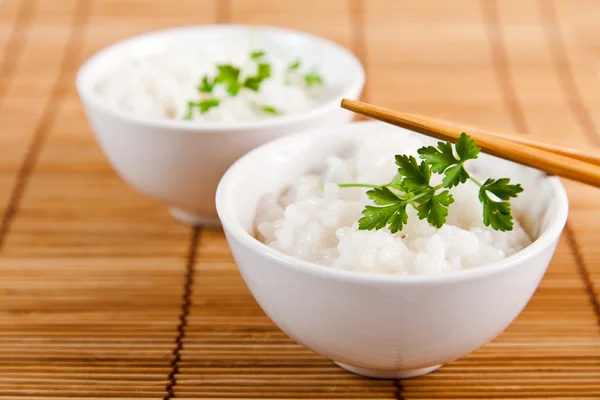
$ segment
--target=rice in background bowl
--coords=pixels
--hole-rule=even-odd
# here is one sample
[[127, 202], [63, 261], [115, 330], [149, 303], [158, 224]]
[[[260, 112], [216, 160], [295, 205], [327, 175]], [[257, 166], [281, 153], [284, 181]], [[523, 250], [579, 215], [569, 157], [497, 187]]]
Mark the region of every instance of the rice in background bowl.
[[[298, 114], [313, 109], [339, 95], [341, 88], [339, 82], [331, 84], [327, 82], [309, 87], [303, 82], [303, 76], [312, 73], [319, 77], [319, 64], [310, 65], [293, 51], [285, 51], [262, 37], [259, 29], [255, 35], [249, 35], [247, 41], [223, 43], [217, 39], [200, 42], [196, 40], [177, 41], [167, 48], [154, 53], [143, 55], [125, 55], [100, 77], [94, 87], [95, 93], [104, 101], [114, 107], [142, 117], [154, 119], [185, 119], [188, 101], [198, 101], [215, 98], [220, 100], [220, 104], [204, 113], [194, 112], [191, 119], [196, 122], [227, 122], [232, 123], [273, 118], [282, 115]], [[239, 68], [241, 81], [256, 74], [260, 63], [270, 66], [270, 77], [261, 83], [258, 91], [243, 88], [234, 96], [228, 94], [224, 84], [215, 84], [211, 94], [199, 92], [202, 77], [214, 78], [219, 64]], [[251, 53], [260, 51], [266, 53], [258, 59], [251, 59]], [[278, 114], [261, 111], [261, 106], [271, 108]], [[297, 69], [289, 68], [298, 61]]]

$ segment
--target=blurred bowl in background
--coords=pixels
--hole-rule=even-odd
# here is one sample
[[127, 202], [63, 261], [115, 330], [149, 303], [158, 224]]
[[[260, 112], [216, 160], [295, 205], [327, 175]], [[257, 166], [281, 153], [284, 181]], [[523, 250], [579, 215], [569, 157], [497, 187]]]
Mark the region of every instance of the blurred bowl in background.
[[[96, 53], [78, 70], [76, 86], [86, 113], [101, 148], [116, 171], [126, 182], [138, 191], [165, 204], [175, 218], [187, 224], [219, 225], [214, 202], [217, 185], [224, 172], [238, 158], [259, 145], [281, 136], [311, 128], [348, 122], [353, 118], [353, 114], [339, 108], [339, 100], [344, 97], [358, 100], [364, 85], [364, 70], [360, 62], [351, 52], [332, 42], [306, 33], [274, 27], [234, 25], [203, 25], [173, 29], [146, 34], [121, 41]], [[266, 51], [274, 49], [281, 54], [304, 60], [317, 65], [324, 79], [333, 90], [329, 96], [316, 107], [305, 112], [246, 122], [201, 122], [141, 117], [108, 103], [96, 93], [95, 87], [120, 60], [127, 57], [141, 57], [163, 53], [176, 42], [193, 41], [199, 46], [234, 45], [258, 38]]]

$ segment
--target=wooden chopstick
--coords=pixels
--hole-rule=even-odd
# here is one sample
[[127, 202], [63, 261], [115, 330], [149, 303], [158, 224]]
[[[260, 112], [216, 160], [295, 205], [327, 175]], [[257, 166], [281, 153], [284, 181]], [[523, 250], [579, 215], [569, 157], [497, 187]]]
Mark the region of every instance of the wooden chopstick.
[[[471, 127], [469, 132], [475, 132], [479, 134], [485, 134], [502, 138], [507, 139], [513, 142], [533, 147], [574, 159], [583, 161], [600, 166], [600, 149], [590, 147], [566, 145], [562, 142], [545, 138], [506, 132], [496, 131], [479, 127]], [[445, 122], [451, 124], [451, 122]]]
[[418, 115], [404, 113], [354, 100], [342, 99], [342, 108], [397, 126], [445, 141], [456, 142], [461, 133], [465, 132], [472, 137], [483, 152], [508, 160], [539, 169], [548, 173], [588, 184], [600, 188], [600, 166], [592, 164], [593, 160], [600, 159], [600, 155], [596, 149], [582, 149], [555, 143], [551, 146], [547, 141], [540, 141], [530, 136], [524, 140], [516, 141], [513, 137], [523, 138], [515, 134], [507, 135], [500, 133], [466, 126]]
[[[510, 140], [510, 141], [526, 145], [557, 154], [587, 162], [600, 166], [600, 149], [590, 147], [566, 145], [562, 142], [545, 138], [529, 136], [521, 134], [497, 131], [490, 129], [479, 127], [469, 126], [437, 118], [426, 118], [430, 120], [438, 122], [447, 126], [461, 130], [461, 132], [468, 130], [472, 136], [479, 134], [489, 135]], [[359, 113], [363, 114], [358, 108], [357, 104], [370, 106], [369, 104], [347, 99], [342, 100], [342, 107]], [[427, 117], [410, 114], [396, 112], [403, 115], [407, 119], [417, 117], [422, 119]], [[364, 115], [369, 115], [365, 112]]]

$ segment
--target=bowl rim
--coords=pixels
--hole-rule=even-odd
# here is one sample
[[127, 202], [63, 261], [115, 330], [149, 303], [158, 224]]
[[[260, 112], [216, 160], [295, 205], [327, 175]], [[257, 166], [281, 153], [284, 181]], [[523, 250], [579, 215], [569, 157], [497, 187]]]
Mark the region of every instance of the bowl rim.
[[[365, 86], [365, 69], [358, 57], [350, 50], [328, 39], [308, 32], [276, 26], [256, 24], [199, 24], [175, 27], [152, 31], [122, 39], [107, 46], [92, 54], [78, 69], [75, 80], [77, 90], [81, 99], [90, 106], [129, 122], [144, 126], [169, 128], [191, 133], [208, 133], [218, 131], [245, 131], [251, 129], [264, 129], [297, 124], [312, 119], [318, 118], [339, 107], [339, 101], [344, 97], [357, 97]], [[91, 72], [99, 61], [108, 58], [113, 57], [113, 53], [124, 47], [135, 46], [136, 42], [156, 39], [165, 36], [198, 32], [237, 30], [251, 30], [253, 29], [263, 30], [272, 34], [281, 33], [298, 36], [334, 49], [348, 59], [354, 72], [351, 82], [345, 82], [339, 95], [334, 96], [318, 106], [302, 112], [260, 120], [241, 122], [209, 122], [195, 123], [187, 121], [143, 117], [112, 106], [94, 93], [89, 83]]]
[[326, 278], [355, 282], [385, 284], [413, 283], [418, 284], [444, 284], [454, 282], [465, 281], [488, 276], [517, 267], [529, 261], [545, 251], [554, 251], [551, 245], [559, 239], [567, 220], [569, 208], [567, 195], [560, 179], [554, 176], [548, 176], [543, 179], [549, 180], [552, 190], [552, 194], [556, 200], [556, 212], [547, 229], [526, 248], [502, 260], [477, 267], [445, 274], [435, 275], [392, 275], [336, 269], [298, 259], [283, 253], [263, 243], [244, 230], [239, 222], [234, 218], [228, 196], [231, 186], [230, 182], [237, 170], [243, 169], [246, 161], [259, 154], [281, 146], [287, 142], [301, 136], [318, 136], [329, 130], [336, 129], [337, 133], [346, 130], [364, 130], [371, 125], [379, 125], [383, 123], [375, 121], [361, 121], [336, 126], [309, 130], [286, 136], [270, 142], [256, 148], [237, 160], [226, 172], [219, 183], [216, 194], [216, 204], [217, 212], [225, 232], [246, 248], [286, 267], [301, 272]]

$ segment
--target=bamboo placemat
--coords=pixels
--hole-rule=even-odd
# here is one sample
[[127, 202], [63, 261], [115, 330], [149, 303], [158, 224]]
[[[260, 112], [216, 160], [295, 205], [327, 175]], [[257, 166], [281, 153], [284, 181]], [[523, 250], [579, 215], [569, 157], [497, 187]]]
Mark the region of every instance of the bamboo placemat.
[[215, 398], [465, 399], [469, 398], [600, 399], [600, 233], [600, 191], [566, 181], [572, 206], [569, 223], [555, 258], [537, 293], [519, 318], [499, 338], [478, 351], [425, 377], [402, 381], [369, 380], [347, 373], [290, 340], [267, 319], [253, 300], [239, 276], [220, 230], [192, 230], [173, 221], [162, 207], [133, 192], [113, 172], [94, 141], [73, 86], [74, 73], [83, 60], [97, 50], [121, 38], [151, 30], [187, 24], [226, 22], [276, 24], [309, 31], [332, 39], [356, 52], [367, 66], [368, 78], [364, 99], [388, 107], [600, 146], [600, 8], [593, 0], [457, 0], [453, 1], [313, 0], [308, 1], [246, 0], [6, 0], [0, 6], [0, 379], [0, 399]]

